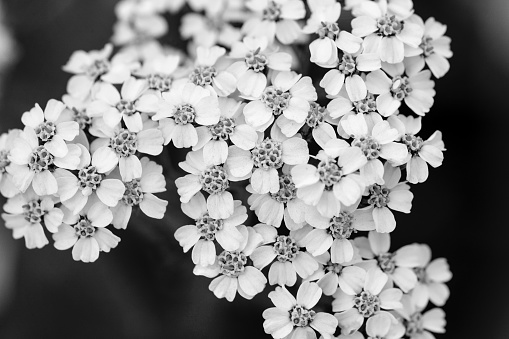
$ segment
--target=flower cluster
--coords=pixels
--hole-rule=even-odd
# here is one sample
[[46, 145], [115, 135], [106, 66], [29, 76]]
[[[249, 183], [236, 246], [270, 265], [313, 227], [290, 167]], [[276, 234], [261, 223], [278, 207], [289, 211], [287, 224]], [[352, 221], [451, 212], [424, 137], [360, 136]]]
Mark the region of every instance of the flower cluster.
[[[426, 139], [419, 135], [423, 118], [431, 109], [435, 95], [434, 80], [448, 72], [451, 53], [444, 26], [431, 18], [425, 21], [414, 13], [412, 0], [348, 0], [344, 8], [337, 0], [221, 0], [123, 0], [117, 6], [118, 21], [112, 42], [122, 47], [115, 53], [111, 44], [98, 51], [76, 51], [63, 69], [72, 74], [62, 101], [50, 100], [43, 111], [38, 105], [22, 116], [25, 129], [11, 131], [0, 138], [0, 190], [8, 199], [3, 216], [15, 238], [24, 237], [28, 248], [40, 248], [48, 243], [46, 234], [51, 232], [56, 249], [72, 249], [74, 260], [95, 261], [101, 251], [107, 252], [121, 240], [106, 227], [126, 229], [134, 207], [153, 218], [163, 218], [168, 203], [153, 195], [165, 191], [163, 170], [154, 157], [160, 155], [164, 146], [187, 150], [175, 182], [183, 211], [190, 221], [176, 230], [175, 237], [186, 253], [190, 250], [195, 274], [212, 279], [209, 288], [217, 297], [233, 301], [237, 294], [249, 300], [270, 286], [277, 286], [268, 294], [275, 306], [263, 312], [265, 332], [276, 338], [331, 338], [336, 334], [343, 338], [421, 338], [445, 331], [444, 305], [450, 293], [445, 284], [452, 277], [445, 258], [432, 260], [429, 246], [415, 243], [390, 251], [390, 234], [397, 226], [394, 212], [410, 213], [413, 197], [410, 186], [427, 181], [429, 168], [441, 166], [445, 149], [439, 130]], [[183, 10], [180, 34], [189, 41], [188, 56], [154, 40], [168, 31], [162, 13]], [[351, 32], [338, 26], [342, 10], [350, 10], [353, 16]], [[319, 71], [303, 75], [309, 62]], [[331, 304], [333, 314], [320, 311]], [[430, 301], [438, 308], [426, 310]], [[246, 225], [255, 216], [259, 223]]]

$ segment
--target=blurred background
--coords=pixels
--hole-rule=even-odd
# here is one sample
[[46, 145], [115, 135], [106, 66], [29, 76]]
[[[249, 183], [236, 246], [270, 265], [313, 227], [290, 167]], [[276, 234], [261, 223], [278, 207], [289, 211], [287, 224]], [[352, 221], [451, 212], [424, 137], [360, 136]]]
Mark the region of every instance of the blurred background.
[[[411, 215], [397, 214], [398, 228], [393, 237], [393, 249], [414, 242], [430, 244], [434, 257], [446, 257], [455, 276], [449, 284], [452, 294], [444, 309], [447, 315], [447, 333], [436, 338], [478, 338], [507, 339], [509, 331], [509, 297], [505, 290], [509, 283], [509, 221], [506, 189], [509, 170], [504, 150], [507, 145], [509, 113], [504, 103], [509, 89], [509, 2], [505, 0], [466, 1], [462, 0], [414, 0], [416, 12], [425, 19], [431, 16], [448, 25], [447, 35], [452, 37], [451, 71], [436, 83], [435, 105], [424, 120], [423, 137], [427, 137], [437, 129], [442, 130], [447, 149], [443, 166], [431, 171], [427, 183], [412, 187], [415, 196]], [[208, 289], [209, 279], [193, 276], [190, 255], [184, 254], [173, 237], [175, 229], [190, 221], [181, 214], [174, 184], [169, 182], [165, 199], [170, 201], [166, 218], [158, 223], [139, 216], [124, 232], [116, 232], [123, 240], [110, 254], [103, 253], [95, 264], [73, 262], [70, 251], [57, 251], [50, 245], [41, 250], [26, 250], [22, 240], [16, 242], [0, 222], [0, 339], [47, 338], [155, 338], [269, 338], [263, 332], [261, 312], [271, 305], [264, 292], [250, 302], [238, 297], [233, 304], [216, 298]], [[4, 0], [7, 22], [17, 42], [17, 61], [6, 76], [0, 101], [0, 133], [21, 126], [20, 117], [36, 103], [44, 105], [49, 98], [61, 98], [69, 75], [60, 70], [74, 50], [101, 49], [112, 34], [115, 0]]]

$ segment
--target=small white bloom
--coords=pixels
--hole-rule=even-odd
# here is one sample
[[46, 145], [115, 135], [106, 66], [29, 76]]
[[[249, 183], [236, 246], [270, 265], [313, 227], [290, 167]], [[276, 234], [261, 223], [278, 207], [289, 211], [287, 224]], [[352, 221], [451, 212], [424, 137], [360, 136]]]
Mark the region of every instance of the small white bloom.
[[274, 291], [269, 293], [269, 297], [275, 306], [264, 311], [262, 315], [265, 320], [263, 324], [264, 329], [267, 334], [271, 334], [275, 339], [284, 338], [299, 338], [316, 339], [316, 334], [314, 330], [318, 331], [324, 338], [330, 339], [335, 332], [338, 322], [332, 315], [324, 312], [315, 312], [313, 309], [322, 297], [322, 291], [316, 283], [310, 282], [304, 282], [299, 287], [296, 298], [287, 291], [285, 287], [277, 287]]
[[267, 280], [261, 271], [254, 267], [248, 264], [248, 259], [256, 247], [262, 243], [263, 239], [252, 227], [246, 227], [242, 225], [238, 228], [244, 239], [238, 249], [234, 251], [224, 251], [219, 254], [213, 265], [205, 267], [197, 265], [192, 272], [196, 275], [202, 275], [211, 278], [216, 278], [209, 284], [209, 290], [213, 292], [216, 297], [220, 298], [224, 298], [229, 301], [233, 301], [237, 293], [244, 298], [249, 300], [264, 290]]
[[182, 226], [175, 233], [175, 237], [185, 252], [189, 251], [192, 247], [192, 260], [195, 265], [204, 266], [214, 265], [217, 255], [214, 240], [226, 251], [233, 251], [238, 250], [244, 239], [238, 228], [247, 218], [246, 207], [241, 204], [238, 200], [234, 201], [234, 213], [229, 217], [225, 219], [217, 219], [210, 217], [205, 198], [202, 193], [198, 193], [187, 203], [182, 203], [182, 209], [186, 215], [195, 220], [195, 224]]
[[107, 252], [118, 245], [120, 238], [116, 236], [106, 228], [113, 220], [113, 215], [106, 205], [98, 202], [78, 214], [74, 214], [64, 208], [64, 218], [63, 223], [53, 235], [55, 249], [64, 250], [73, 247], [72, 252], [73, 260], [80, 261], [87, 263], [97, 261], [100, 251]]
[[11, 198], [20, 192], [16, 187], [12, 181], [12, 175], [8, 171], [11, 161], [9, 160], [10, 150], [14, 147], [16, 139], [18, 139], [21, 132], [22, 131], [18, 129], [14, 129], [0, 135], [0, 194], [7, 198]]

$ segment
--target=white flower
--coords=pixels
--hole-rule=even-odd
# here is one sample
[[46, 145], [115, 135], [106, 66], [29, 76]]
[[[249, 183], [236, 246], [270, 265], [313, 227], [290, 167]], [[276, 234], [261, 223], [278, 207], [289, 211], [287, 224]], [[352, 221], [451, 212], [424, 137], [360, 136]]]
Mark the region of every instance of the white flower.
[[142, 173], [142, 166], [137, 153], [147, 154], [156, 156], [162, 152], [164, 140], [161, 130], [159, 130], [156, 122], [149, 120], [142, 124], [142, 129], [136, 132], [117, 126], [113, 128], [107, 128], [110, 126], [102, 126], [102, 119], [98, 119], [94, 125], [98, 125], [95, 131], [91, 130], [98, 138], [92, 143], [91, 148], [93, 154], [93, 158], [92, 162], [96, 164], [101, 173], [111, 172], [118, 164], [122, 180], [128, 182], [141, 177]]
[[82, 151], [79, 146], [72, 144], [67, 144], [68, 152], [64, 157], [58, 157], [51, 154], [44, 146], [40, 146], [38, 138], [34, 130], [30, 127], [25, 127], [24, 131], [20, 133], [19, 139], [17, 138], [8, 158], [12, 163], [7, 167], [7, 171], [11, 174], [13, 183], [21, 192], [25, 192], [31, 184], [36, 193], [41, 196], [56, 194], [58, 190], [57, 182], [53, 173], [56, 167], [74, 170], [78, 168]]
[[340, 289], [338, 289], [334, 296], [334, 300], [332, 306], [336, 318], [343, 334], [351, 334], [356, 331], [363, 325], [364, 321], [378, 314], [385, 314], [396, 321], [393, 315], [383, 310], [391, 310], [401, 308], [402, 306], [400, 301], [403, 295], [400, 289], [394, 288], [387, 288], [386, 284], [388, 277], [377, 266], [367, 271], [361, 280], [361, 285], [354, 289], [355, 294], [347, 294]]
[[300, 37], [301, 29], [296, 21], [304, 18], [306, 14], [305, 6], [303, 0], [247, 0], [245, 6], [257, 14], [246, 21], [242, 27], [242, 33], [249, 36], [265, 36], [271, 45], [275, 37], [283, 44], [291, 44]]
[[410, 191], [410, 186], [404, 182], [399, 182], [401, 175], [401, 170], [397, 167], [393, 167], [387, 162], [384, 166], [384, 174], [383, 178], [384, 184], [374, 184], [367, 187], [364, 195], [367, 196], [367, 202], [372, 208], [373, 217], [377, 232], [384, 233], [390, 233], [396, 228], [396, 222], [394, 216], [391, 210], [395, 210], [405, 213], [410, 213], [413, 199], [413, 195]]
[[297, 275], [304, 279], [308, 277], [319, 268], [318, 263], [308, 252], [300, 250], [303, 246], [302, 238], [306, 232], [298, 231], [291, 231], [289, 235], [278, 235], [277, 231], [274, 227], [264, 224], [259, 224], [253, 227], [264, 239], [263, 245], [255, 249], [251, 255], [251, 258], [255, 267], [261, 270], [270, 264], [268, 275], [270, 285], [293, 286], [297, 280]]
[[106, 228], [111, 222], [113, 218], [112, 212], [102, 203], [99, 202], [94, 204], [86, 210], [80, 212], [80, 214], [74, 214], [69, 211], [64, 209], [65, 213], [63, 223], [53, 235], [55, 249], [64, 250], [73, 247], [72, 252], [73, 259], [76, 261], [82, 261], [86, 263], [97, 261], [100, 251], [109, 252], [111, 248], [115, 248], [120, 240], [120, 238], [116, 236]]
[[393, 281], [405, 294], [410, 291], [417, 285], [417, 276], [413, 269], [423, 265], [426, 248], [419, 244], [413, 244], [404, 246], [394, 252], [389, 252], [390, 246], [390, 235], [386, 233], [381, 233], [370, 231], [367, 239], [364, 237], [355, 238], [355, 242], [359, 249], [361, 256], [369, 260], [362, 263], [362, 267], [370, 267], [377, 265], [382, 271], [388, 275], [389, 281]]
[[78, 123], [74, 121], [62, 122], [58, 122], [61, 114], [66, 108], [64, 104], [57, 100], [52, 99], [47, 102], [44, 112], [37, 103], [30, 111], [24, 113], [21, 119], [24, 125], [33, 129], [41, 142], [43, 147], [49, 151], [54, 157], [66, 157], [68, 150], [66, 141], [70, 142], [79, 134], [79, 127]]
[[9, 160], [10, 150], [15, 146], [15, 141], [19, 136], [22, 131], [18, 129], [14, 129], [0, 135], [0, 194], [7, 198], [11, 198], [20, 192], [19, 189], [17, 189], [12, 181], [12, 175], [8, 173], [8, 168], [12, 162]]
[[[401, 141], [408, 147], [408, 155], [402, 164], [406, 164], [406, 180], [414, 184], [425, 182], [428, 177], [428, 163], [433, 167], [439, 167], [442, 163], [444, 157], [442, 151], [445, 150], [443, 143], [441, 140], [441, 135], [439, 131], [435, 132], [429, 139], [425, 141], [420, 137], [416, 135], [421, 130], [421, 117], [415, 118], [411, 117], [406, 117], [402, 115], [392, 116], [388, 119], [390, 123], [395, 122], [395, 124], [404, 127], [400, 132], [401, 136]], [[399, 120], [401, 124], [395, 121], [395, 119]]]
[[[226, 13], [221, 14], [224, 18], [216, 18], [212, 21], [207, 16], [191, 12], [182, 16], [180, 30], [180, 34], [183, 39], [192, 39], [192, 43], [197, 46], [210, 47], [218, 44], [230, 47], [234, 43], [241, 40], [242, 36], [239, 28], [235, 27], [228, 22], [226, 22]], [[211, 3], [216, 3], [220, 1], [208, 2]]]
[[291, 165], [303, 164], [307, 163], [309, 156], [308, 144], [305, 140], [295, 137], [283, 141], [279, 141], [271, 138], [267, 138], [257, 143], [255, 147], [250, 151], [243, 150], [236, 146], [230, 146], [228, 157], [226, 163], [231, 174], [237, 178], [249, 178], [253, 191], [259, 194], [271, 193], [275, 194], [280, 191], [278, 169], [282, 168], [284, 164]]
[[217, 165], [225, 162], [228, 156], [228, 140], [238, 147], [244, 150], [250, 150], [255, 147], [258, 137], [257, 132], [250, 126], [243, 121], [242, 111], [243, 105], [239, 102], [233, 99], [220, 97], [218, 99], [220, 114], [219, 122], [214, 125], [204, 126], [200, 126], [196, 128], [198, 139], [198, 143], [192, 147], [193, 151], [203, 148], [203, 154], [206, 162]]
[[422, 245], [422, 263], [417, 267], [413, 267], [418, 279], [418, 283], [411, 292], [412, 302], [419, 308], [425, 308], [428, 304], [429, 299], [430, 301], [437, 306], [443, 306], [449, 297], [450, 293], [449, 289], [445, 283], [449, 281], [452, 277], [446, 258], [438, 258], [431, 261], [431, 249], [426, 245]]
[[261, 96], [267, 84], [267, 78], [265, 74], [266, 69], [278, 71], [290, 71], [292, 60], [292, 56], [285, 52], [280, 52], [276, 49], [268, 45], [268, 40], [264, 37], [254, 37], [246, 36], [240, 41], [234, 43], [228, 57], [243, 60], [234, 62], [227, 70], [234, 74], [237, 79], [237, 87], [242, 96], [250, 98], [257, 98]]
[[304, 122], [308, 116], [308, 112], [310, 108], [310, 102], [317, 100], [317, 94], [310, 77], [304, 77], [294, 72], [279, 72], [273, 80], [271, 85], [264, 89], [260, 99], [248, 103], [244, 108], [244, 114], [247, 123], [259, 131], [264, 131], [274, 120], [274, 116], [284, 115], [288, 119], [300, 123]]
[[426, 312], [424, 312], [413, 303], [411, 298], [407, 295], [402, 298], [403, 307], [396, 310], [403, 318], [402, 322], [406, 330], [406, 335], [410, 339], [415, 339], [428, 338], [433, 339], [435, 338], [431, 332], [436, 333], [445, 333], [445, 327], [446, 323], [445, 316], [445, 312], [440, 308], [434, 308]]
[[274, 291], [269, 293], [269, 297], [275, 306], [264, 311], [262, 315], [265, 320], [263, 324], [264, 329], [267, 334], [271, 334], [275, 339], [284, 338], [297, 338], [316, 339], [316, 334], [314, 330], [318, 331], [325, 339], [331, 339], [339, 322], [332, 315], [324, 312], [316, 312], [312, 309], [319, 301], [322, 295], [322, 291], [316, 283], [310, 282], [304, 282], [299, 287], [297, 294], [297, 298], [293, 297], [284, 287], [277, 287]]
[[369, 72], [377, 70], [381, 68], [381, 64], [379, 56], [374, 53], [350, 54], [344, 53], [340, 61], [335, 64], [333, 69], [328, 71], [320, 82], [320, 87], [324, 88], [328, 95], [337, 96], [345, 84], [346, 91], [350, 100], [353, 101], [360, 101], [366, 98], [367, 94], [367, 88], [364, 79], [360, 76], [360, 72]]
[[289, 173], [284, 173], [279, 175], [279, 191], [276, 193], [271, 193], [259, 194], [253, 191], [249, 184], [246, 188], [248, 192], [252, 193], [248, 200], [251, 210], [254, 210], [259, 221], [275, 227], [280, 227], [283, 219], [286, 227], [290, 230], [295, 230], [301, 228], [304, 224], [304, 218], [306, 206], [302, 200], [297, 198], [295, 185]]
[[25, 193], [22, 193], [10, 198], [4, 206], [5, 213], [2, 214], [6, 227], [13, 230], [13, 236], [15, 239], [24, 238], [26, 247], [30, 249], [37, 248], [41, 248], [48, 244], [48, 240], [45, 235], [43, 225], [52, 233], [57, 232], [59, 226], [61, 225], [64, 214], [60, 209], [55, 207], [55, 199], [49, 196], [43, 197], [38, 196], [32, 189], [28, 189]]
[[135, 74], [145, 77], [148, 83], [148, 88], [160, 92], [164, 92], [170, 90], [173, 84], [173, 82], [178, 72], [178, 68], [181, 61], [180, 55], [176, 54], [170, 54], [166, 55], [161, 52], [146, 59], [141, 68]]
[[175, 237], [186, 253], [193, 247], [192, 256], [192, 260], [195, 265], [205, 266], [214, 265], [217, 255], [214, 240], [226, 251], [234, 251], [238, 249], [242, 243], [244, 239], [238, 228], [247, 218], [246, 207], [238, 200], [234, 201], [234, 211], [232, 215], [225, 219], [217, 219], [210, 217], [205, 198], [202, 193], [198, 193], [187, 203], [181, 205], [183, 211], [186, 215], [195, 220], [195, 224], [182, 226], [175, 233]]
[[141, 113], [155, 113], [159, 108], [159, 98], [154, 94], [150, 92], [146, 93], [148, 86], [147, 80], [131, 77], [123, 83], [120, 93], [112, 84], [104, 83], [98, 84], [95, 93], [95, 99], [90, 105], [87, 112], [92, 116], [96, 116], [103, 117], [104, 123], [111, 128], [115, 128], [123, 121], [130, 132], [140, 132], [143, 128], [143, 121]]
[[366, 159], [361, 150], [355, 147], [351, 147], [343, 140], [337, 139], [333, 139], [326, 143], [325, 149], [319, 152], [316, 158], [319, 162], [317, 166], [309, 164], [298, 165], [292, 168], [291, 172], [297, 191], [297, 196], [307, 204], [312, 206], [316, 206], [317, 210], [324, 216], [329, 218], [339, 214], [342, 205], [349, 206], [357, 202], [360, 198], [364, 189], [364, 182], [358, 174], [354, 173], [366, 163]]
[[230, 302], [234, 300], [237, 292], [245, 299], [251, 299], [256, 295], [264, 290], [267, 280], [263, 274], [256, 268], [247, 264], [249, 257], [257, 246], [263, 241], [262, 236], [257, 233], [253, 228], [241, 225], [238, 229], [242, 234], [244, 240], [236, 251], [224, 251], [217, 256], [214, 265], [205, 267], [197, 265], [192, 272], [196, 275], [202, 275], [211, 278], [216, 278], [209, 284], [209, 290], [213, 292], [216, 297], [220, 298], [224, 298]]
[[166, 181], [164, 175], [162, 174], [163, 168], [159, 165], [145, 157], [140, 160], [142, 171], [141, 177], [137, 177], [130, 181], [124, 181], [125, 190], [121, 199], [116, 206], [111, 209], [113, 213], [114, 218], [112, 222], [113, 226], [118, 229], [124, 229], [126, 228], [134, 208], [139, 207], [144, 214], [152, 218], [159, 219], [163, 219], [168, 202], [155, 196], [154, 193], [166, 192]]
[[67, 86], [68, 93], [75, 97], [86, 98], [90, 93], [93, 86], [96, 81], [101, 80], [109, 83], [118, 84], [124, 82], [129, 78], [131, 70], [137, 67], [137, 64], [133, 62], [127, 62], [120, 53], [111, 60], [111, 63], [108, 59], [113, 51], [113, 45], [107, 44], [102, 50], [98, 51], [95, 50], [87, 52], [80, 50], [73, 53], [66, 65], [63, 66], [63, 70], [69, 73], [76, 74], [69, 79]]
[[198, 143], [198, 135], [193, 123], [204, 126], [217, 124], [219, 122], [220, 114], [217, 97], [211, 96], [209, 91], [201, 87], [190, 83], [173, 88], [169, 91], [162, 94], [167, 106], [151, 118], [154, 120], [159, 120], [161, 129], [165, 140], [165, 145], [172, 141], [176, 148], [186, 148], [194, 146]]
[[317, 280], [317, 284], [322, 288], [324, 294], [330, 296], [337, 292], [338, 287], [347, 294], [355, 295], [355, 291], [362, 287], [364, 277], [366, 273], [364, 269], [354, 265], [362, 260], [358, 254], [358, 250], [355, 251], [357, 252], [352, 261], [340, 264], [331, 262], [328, 251], [314, 258], [320, 263], [320, 268], [307, 278], [308, 281], [312, 281]]
[[417, 73], [407, 73], [404, 76], [405, 68], [403, 62], [395, 65], [383, 65], [383, 69], [392, 77], [390, 78], [381, 70], [374, 71], [368, 74], [366, 78], [367, 90], [374, 94], [380, 94], [377, 98], [377, 106], [379, 113], [383, 116], [387, 117], [395, 113], [400, 106], [402, 100], [414, 112], [419, 115], [424, 116], [430, 109], [434, 102], [435, 91], [434, 88], [434, 81], [430, 80], [431, 74], [429, 70], [421, 71]]
[[342, 206], [340, 212], [331, 217], [325, 217], [320, 214], [316, 208], [308, 208], [305, 214], [306, 222], [315, 228], [302, 240], [306, 248], [312, 255], [317, 256], [322, 254], [331, 249], [331, 258], [332, 263], [342, 263], [350, 262], [354, 257], [355, 249], [353, 243], [349, 240], [352, 234], [358, 231], [368, 231], [376, 229], [373, 219], [371, 210], [365, 209], [357, 210], [358, 203], [349, 206]]
[[179, 166], [190, 174], [175, 180], [177, 191], [180, 196], [180, 201], [186, 203], [190, 201], [193, 196], [202, 190], [208, 193], [207, 202], [207, 208], [211, 217], [217, 219], [225, 219], [231, 216], [234, 212], [234, 202], [232, 194], [227, 190], [229, 187], [229, 175], [226, 168], [222, 165], [215, 165], [205, 162], [203, 154], [203, 150], [186, 153], [186, 161], [179, 163]]
[[371, 185], [375, 183], [380, 184], [384, 183], [383, 179], [384, 173], [383, 164], [379, 158], [383, 158], [393, 163], [399, 164], [406, 158], [408, 153], [406, 145], [394, 142], [398, 137], [398, 131], [390, 126], [387, 121], [380, 121], [375, 124], [372, 129], [369, 129], [365, 118], [363, 114], [351, 115], [344, 119], [340, 122], [343, 129], [349, 136], [354, 138], [352, 145], [362, 151], [368, 161], [361, 167], [360, 172], [367, 185]]
[[424, 28], [424, 34], [421, 43], [418, 48], [413, 48], [409, 46], [405, 46], [405, 66], [410, 73], [416, 73], [421, 71], [426, 64], [436, 78], [441, 78], [449, 71], [450, 65], [447, 59], [452, 57], [453, 54], [450, 48], [451, 38], [444, 36], [447, 26], [438, 22], [432, 17], [428, 18], [425, 23], [419, 16], [414, 15], [409, 19]]
[[[405, 54], [405, 44], [416, 48], [421, 42], [423, 34], [423, 28], [419, 25], [406, 20], [413, 12], [412, 8], [400, 8], [394, 13], [395, 8], [388, 7], [387, 0], [382, 0], [377, 2], [369, 1], [363, 2], [356, 7], [354, 13], [357, 17], [352, 20], [352, 33], [357, 36], [364, 38], [363, 45], [365, 53], [377, 53], [382, 61], [387, 62], [392, 64], [402, 62]], [[411, 0], [406, 2], [411, 4]]]
[[63, 205], [76, 214], [83, 209], [91, 197], [97, 197], [101, 202], [110, 207], [116, 206], [118, 202], [123, 196], [125, 189], [124, 184], [119, 180], [107, 175], [108, 164], [103, 162], [103, 160], [99, 161], [100, 157], [94, 155], [91, 157], [89, 152], [81, 145], [82, 155], [82, 161], [76, 168], [78, 172], [77, 176], [69, 171], [62, 169], [57, 169], [54, 173], [58, 187], [58, 194]]
[[209, 48], [198, 46], [196, 50], [196, 56], [195, 67], [189, 76], [190, 82], [191, 82], [208, 90], [212, 96], [220, 96], [225, 97], [234, 92], [237, 86], [237, 80], [235, 76], [227, 70], [218, 69], [219, 60], [224, 55], [226, 51], [223, 47], [213, 46]]

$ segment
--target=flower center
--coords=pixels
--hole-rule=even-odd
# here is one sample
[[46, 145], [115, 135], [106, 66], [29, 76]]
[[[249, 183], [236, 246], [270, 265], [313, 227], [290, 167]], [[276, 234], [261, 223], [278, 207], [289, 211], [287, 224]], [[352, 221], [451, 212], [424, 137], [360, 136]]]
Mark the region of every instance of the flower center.
[[89, 221], [87, 217], [83, 216], [80, 216], [78, 223], [73, 226], [75, 233], [78, 237], [90, 237], [94, 236], [96, 229], [96, 227], [92, 226], [91, 222]]
[[400, 101], [401, 101], [409, 95], [412, 91], [413, 90], [407, 77], [403, 76], [404, 77], [398, 76], [397, 77], [393, 79], [393, 83], [391, 89], [391, 90], [393, 97]]
[[351, 54], [345, 53], [344, 53], [342, 57], [342, 61], [341, 62], [338, 66], [338, 70], [346, 76], [353, 75], [356, 71], [356, 62], [354, 58]]
[[357, 139], [355, 139], [352, 145], [361, 148], [364, 154], [367, 158], [369, 160], [377, 159], [380, 155], [381, 145], [371, 137], [369, 136], [365, 136], [367, 137], [361, 137]]
[[110, 139], [110, 147], [121, 157], [128, 157], [135, 154], [137, 150], [138, 142], [137, 138], [137, 134], [126, 129], [121, 129], [114, 137]]
[[280, 142], [267, 138], [256, 145], [254, 149], [251, 151], [253, 160], [256, 167], [264, 169], [268, 169], [273, 168], [277, 169], [282, 167], [283, 163], [282, 158], [282, 146]]
[[245, 62], [248, 67], [254, 71], [258, 73], [263, 71], [267, 65], [268, 61], [266, 56], [262, 54], [260, 54], [260, 48], [259, 48], [254, 51], [250, 51], [246, 54], [245, 58]]
[[381, 186], [377, 184], [375, 184], [369, 187], [369, 194], [368, 203], [373, 206], [379, 208], [386, 207], [390, 200], [389, 197], [390, 191], [388, 188]]
[[212, 134], [212, 139], [215, 140], [224, 140], [224, 141], [228, 140], [230, 135], [234, 132], [235, 124], [235, 123], [234, 119], [230, 118], [221, 118], [219, 122], [215, 125], [211, 126], [209, 126], [209, 129]]
[[173, 118], [176, 124], [180, 125], [184, 125], [195, 122], [194, 121], [196, 116], [195, 110], [191, 105], [187, 104], [182, 104], [184, 105], [177, 106], [176, 110], [173, 116]]
[[10, 164], [10, 160], [8, 159], [9, 151], [5, 150], [0, 150], [0, 174], [6, 172], [6, 166], [7, 168]]
[[227, 173], [223, 167], [219, 165], [216, 165], [209, 167], [202, 172], [199, 179], [203, 190], [210, 194], [219, 194], [223, 192], [229, 188], [229, 184], [228, 177]]
[[171, 87], [172, 82], [173, 80], [171, 76], [162, 74], [150, 74], [147, 78], [148, 85], [150, 89], [154, 89], [158, 90], [162, 92], [168, 91]]
[[334, 272], [334, 273], [339, 275], [342, 271], [343, 267], [341, 264], [333, 263], [329, 260], [324, 266], [324, 270], [327, 272]]
[[277, 255], [277, 260], [281, 262], [292, 261], [296, 256], [299, 251], [299, 247], [297, 246], [296, 241], [292, 238], [288, 236], [281, 235], [276, 238], [276, 242], [274, 243], [273, 248]]
[[306, 327], [313, 321], [316, 314], [316, 312], [312, 310], [308, 310], [308, 309], [304, 307], [299, 305], [295, 305], [289, 312], [290, 314], [290, 318], [294, 326], [299, 327]]
[[422, 146], [423, 142], [422, 138], [414, 135], [412, 134], [405, 134], [403, 138], [402, 137], [402, 141], [406, 144], [409, 151], [414, 154], [419, 152]]
[[380, 300], [378, 296], [374, 295], [367, 291], [363, 291], [354, 298], [354, 305], [358, 310], [360, 314], [367, 318], [368, 318], [380, 311]]
[[23, 214], [26, 221], [30, 222], [32, 224], [36, 224], [41, 222], [42, 218], [45, 213], [41, 207], [40, 204], [40, 200], [36, 199], [30, 201], [26, 204], [22, 206], [23, 210]]
[[129, 206], [136, 206], [140, 204], [143, 200], [144, 198], [144, 194], [142, 190], [142, 188], [140, 184], [140, 179], [133, 179], [132, 181], [128, 182], [124, 182], [124, 184], [126, 188], [123, 195], [122, 199], [125, 204]]
[[52, 138], [56, 133], [56, 126], [53, 122], [49, 121], [45, 121], [35, 128], [34, 130], [37, 136], [42, 142], [46, 142], [52, 139]]
[[90, 166], [80, 170], [78, 174], [80, 188], [83, 190], [89, 189], [87, 190], [95, 191], [103, 180], [103, 175], [100, 173], [98, 173], [96, 167]]
[[396, 267], [396, 264], [393, 258], [393, 254], [389, 253], [383, 253], [379, 255], [378, 255], [376, 259], [380, 268], [386, 273], [391, 274], [393, 273]]
[[338, 35], [340, 31], [339, 27], [337, 23], [321, 22], [321, 26], [318, 30], [317, 33], [321, 39], [325, 38], [325, 37], [329, 38], [333, 40], [336, 40], [337, 36]]
[[215, 238], [215, 234], [223, 228], [223, 219], [215, 219], [210, 217], [208, 213], [205, 213], [202, 217], [196, 220], [196, 226], [199, 230], [201, 237], [199, 238], [209, 241], [213, 241]]
[[217, 257], [219, 266], [221, 274], [231, 277], [238, 277], [244, 270], [247, 263], [247, 258], [245, 254], [241, 252], [237, 251], [224, 251]]
[[261, 101], [265, 104], [267, 108], [271, 109], [274, 115], [278, 116], [284, 112], [288, 108], [290, 99], [291, 99], [291, 94], [275, 88], [274, 86], [268, 86], [262, 94]]
[[89, 127], [92, 123], [92, 118], [88, 116], [85, 109], [77, 110], [79, 109], [73, 108], [72, 110], [73, 114], [73, 118], [79, 125], [80, 129], [84, 130]]
[[86, 71], [86, 75], [95, 80], [95, 79], [104, 74], [108, 72], [110, 68], [110, 64], [107, 60], [103, 59], [99, 60], [95, 60], [93, 64], [89, 66], [87, 70]]
[[263, 20], [274, 21], [278, 21], [280, 17], [281, 13], [281, 5], [273, 1], [269, 1], [267, 7], [263, 10], [262, 14], [262, 18]]
[[197, 66], [190, 75], [189, 78], [191, 82], [198, 86], [204, 87], [204, 86], [208, 85], [212, 85], [212, 80], [217, 74], [217, 72], [215, 68], [211, 66]]
[[370, 93], [368, 93], [366, 98], [359, 101], [354, 102], [353, 104], [355, 108], [357, 113], [362, 113], [364, 114], [372, 112], [376, 112], [377, 109], [376, 102], [374, 95]]
[[390, 16], [386, 14], [382, 17], [378, 19], [377, 20], [378, 34], [382, 36], [387, 36], [385, 37], [393, 36], [397, 34], [401, 33], [404, 27], [404, 22], [402, 21], [397, 20], [395, 16], [394, 15]]
[[38, 146], [33, 152], [30, 157], [28, 165], [30, 170], [34, 171], [35, 173], [39, 173], [46, 170], [49, 170], [50, 166], [52, 166], [54, 162], [54, 156], [49, 153], [43, 146]]
[[340, 214], [331, 218], [329, 222], [329, 227], [328, 231], [334, 239], [348, 239], [355, 230], [352, 226], [353, 217], [350, 213], [346, 212], [340, 212]]
[[280, 188], [278, 192], [274, 194], [270, 193], [270, 196], [275, 200], [281, 203], [287, 203], [292, 200], [296, 198], [296, 188], [294, 183], [290, 175], [284, 174], [285, 175], [280, 175], [279, 180], [279, 186]]
[[117, 103], [116, 107], [119, 112], [124, 115], [131, 116], [135, 114], [136, 112], [136, 110], [133, 102], [128, 101], [124, 99], [123, 99], [118, 103]]
[[306, 123], [309, 127], [314, 128], [323, 123], [327, 112], [325, 107], [321, 107], [320, 105], [315, 102], [311, 102], [310, 104], [310, 108], [308, 112], [308, 116], [306, 119]]
[[334, 184], [338, 183], [342, 176], [342, 172], [341, 168], [334, 159], [329, 158], [328, 160], [322, 160], [318, 165], [317, 169], [320, 179], [325, 185], [326, 190], [331, 190]]
[[423, 54], [426, 58], [427, 57], [434, 53], [434, 48], [432, 44], [433, 39], [431, 37], [427, 36], [423, 36], [421, 44], [418, 46], [423, 50]]
[[406, 336], [410, 337], [410, 338], [416, 335], [424, 332], [423, 322], [421, 313], [415, 313], [411, 315], [409, 320], [404, 321], [406, 329]]

